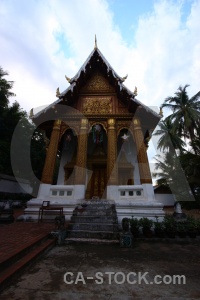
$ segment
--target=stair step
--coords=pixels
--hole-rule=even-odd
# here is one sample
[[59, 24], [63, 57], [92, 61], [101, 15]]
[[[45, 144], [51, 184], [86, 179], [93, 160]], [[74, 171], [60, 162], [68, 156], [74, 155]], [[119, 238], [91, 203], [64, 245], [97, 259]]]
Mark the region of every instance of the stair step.
[[118, 224], [100, 223], [69, 223], [69, 226], [70, 230], [78, 230], [95, 231], [114, 231], [114, 232], [118, 231]]
[[105, 239], [111, 240], [118, 239], [118, 222], [117, 215], [114, 202], [113, 201], [99, 200], [90, 200], [88, 201], [82, 201], [81, 204], [77, 205], [73, 212], [69, 226], [68, 234], [68, 238], [78, 238]]
[[72, 216], [71, 218], [71, 222], [74, 223], [110, 223], [117, 224], [117, 217], [109, 216]]
[[66, 244], [73, 243], [81, 243], [98, 244], [119, 244], [119, 239], [114, 240], [104, 239], [87, 238], [66, 238], [65, 241]]
[[32, 261], [35, 259], [42, 253], [46, 250], [49, 249], [55, 245], [55, 240], [53, 239], [49, 239], [42, 242], [42, 243], [33, 249], [25, 255], [19, 259], [11, 265], [6, 268], [4, 268], [4, 270], [0, 272], [0, 290], [2, 290], [6, 284], [8, 284], [11, 279], [12, 279], [14, 275], [18, 276], [20, 271]]
[[2, 271], [6, 268], [7, 268], [14, 263], [19, 260], [34, 248], [38, 246], [43, 242], [47, 240], [48, 236], [48, 233], [45, 237], [42, 233], [41, 235], [34, 238], [28, 243], [25, 243], [27, 244], [21, 246], [21, 248], [18, 248], [16, 253], [15, 250], [7, 259], [0, 262], [0, 270]]
[[112, 216], [116, 217], [116, 212], [110, 211], [99, 210], [93, 209], [81, 210], [81, 209], [79, 210], [74, 210], [73, 215], [74, 216]]
[[110, 239], [108, 240], [118, 239], [119, 237], [119, 236], [118, 232], [108, 231], [96, 231], [78, 230], [74, 230], [70, 231], [69, 229], [68, 234], [68, 238], [84, 238], [101, 239]]

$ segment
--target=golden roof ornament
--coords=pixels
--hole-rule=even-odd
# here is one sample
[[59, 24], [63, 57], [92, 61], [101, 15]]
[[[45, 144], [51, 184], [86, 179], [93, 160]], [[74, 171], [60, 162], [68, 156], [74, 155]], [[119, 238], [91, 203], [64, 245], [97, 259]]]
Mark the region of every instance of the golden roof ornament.
[[60, 95], [59, 86], [56, 90], [56, 97], [59, 97]]
[[134, 94], [133, 92], [134, 96], [137, 96], [138, 95], [137, 88], [135, 85]]
[[65, 75], [66, 80], [70, 83], [71, 83], [71, 78], [70, 78]]
[[122, 77], [122, 82], [123, 82], [127, 79], [128, 75], [128, 73], [126, 76]]
[[95, 36], [95, 44], [94, 48], [96, 51], [97, 47], [97, 42], [96, 33]]
[[32, 119], [34, 115], [33, 111], [33, 107], [30, 111], [29, 116], [30, 119]]
[[163, 111], [161, 106], [160, 109], [159, 115], [162, 117], [163, 117]]

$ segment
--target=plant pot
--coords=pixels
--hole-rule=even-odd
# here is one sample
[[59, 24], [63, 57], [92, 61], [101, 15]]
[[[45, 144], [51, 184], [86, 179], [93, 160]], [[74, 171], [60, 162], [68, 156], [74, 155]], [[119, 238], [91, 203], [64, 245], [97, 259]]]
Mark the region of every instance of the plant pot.
[[149, 228], [143, 228], [142, 231], [143, 231], [143, 235], [148, 238], [151, 238], [153, 235], [153, 233], [151, 229]]

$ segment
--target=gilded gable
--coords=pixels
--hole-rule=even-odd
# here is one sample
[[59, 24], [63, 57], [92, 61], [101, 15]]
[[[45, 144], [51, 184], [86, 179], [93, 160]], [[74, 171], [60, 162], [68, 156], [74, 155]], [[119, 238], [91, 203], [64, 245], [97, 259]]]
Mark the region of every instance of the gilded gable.
[[111, 86], [107, 79], [99, 72], [96, 72], [89, 80], [83, 88], [82, 87], [81, 93], [114, 93], [115, 91], [113, 87], [114, 86]]

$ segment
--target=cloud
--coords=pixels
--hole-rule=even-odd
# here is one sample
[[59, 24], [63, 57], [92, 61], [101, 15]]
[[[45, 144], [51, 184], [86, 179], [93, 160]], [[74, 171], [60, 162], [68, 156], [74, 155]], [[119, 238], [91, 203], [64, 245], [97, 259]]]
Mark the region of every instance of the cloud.
[[173, 95], [179, 85], [191, 84], [188, 90], [190, 97], [199, 91], [200, 65], [200, 42], [199, 38], [200, 26], [199, 18], [200, 12], [200, 1], [191, 1], [190, 11], [185, 14], [184, 9], [184, 1], [155, 1], [153, 10], [139, 17], [139, 21], [128, 43], [123, 38], [125, 28], [114, 22], [113, 13], [107, 0], [89, 0], [85, 1], [79, 0], [68, 1], [60, 0], [41, 1], [31, 0], [27, 1], [1, 0], [0, 5], [0, 54], [2, 67], [10, 72], [10, 79], [15, 81], [14, 90], [21, 105], [26, 110], [55, 101], [55, 91], [59, 85], [61, 93], [68, 85], [64, 76], [73, 77], [94, 48], [94, 35], [97, 34], [98, 47], [119, 75], [123, 76], [129, 74], [125, 84], [132, 92], [137, 85], [138, 89], [138, 99], [145, 104], [151, 106], [159, 106], [167, 96]]

